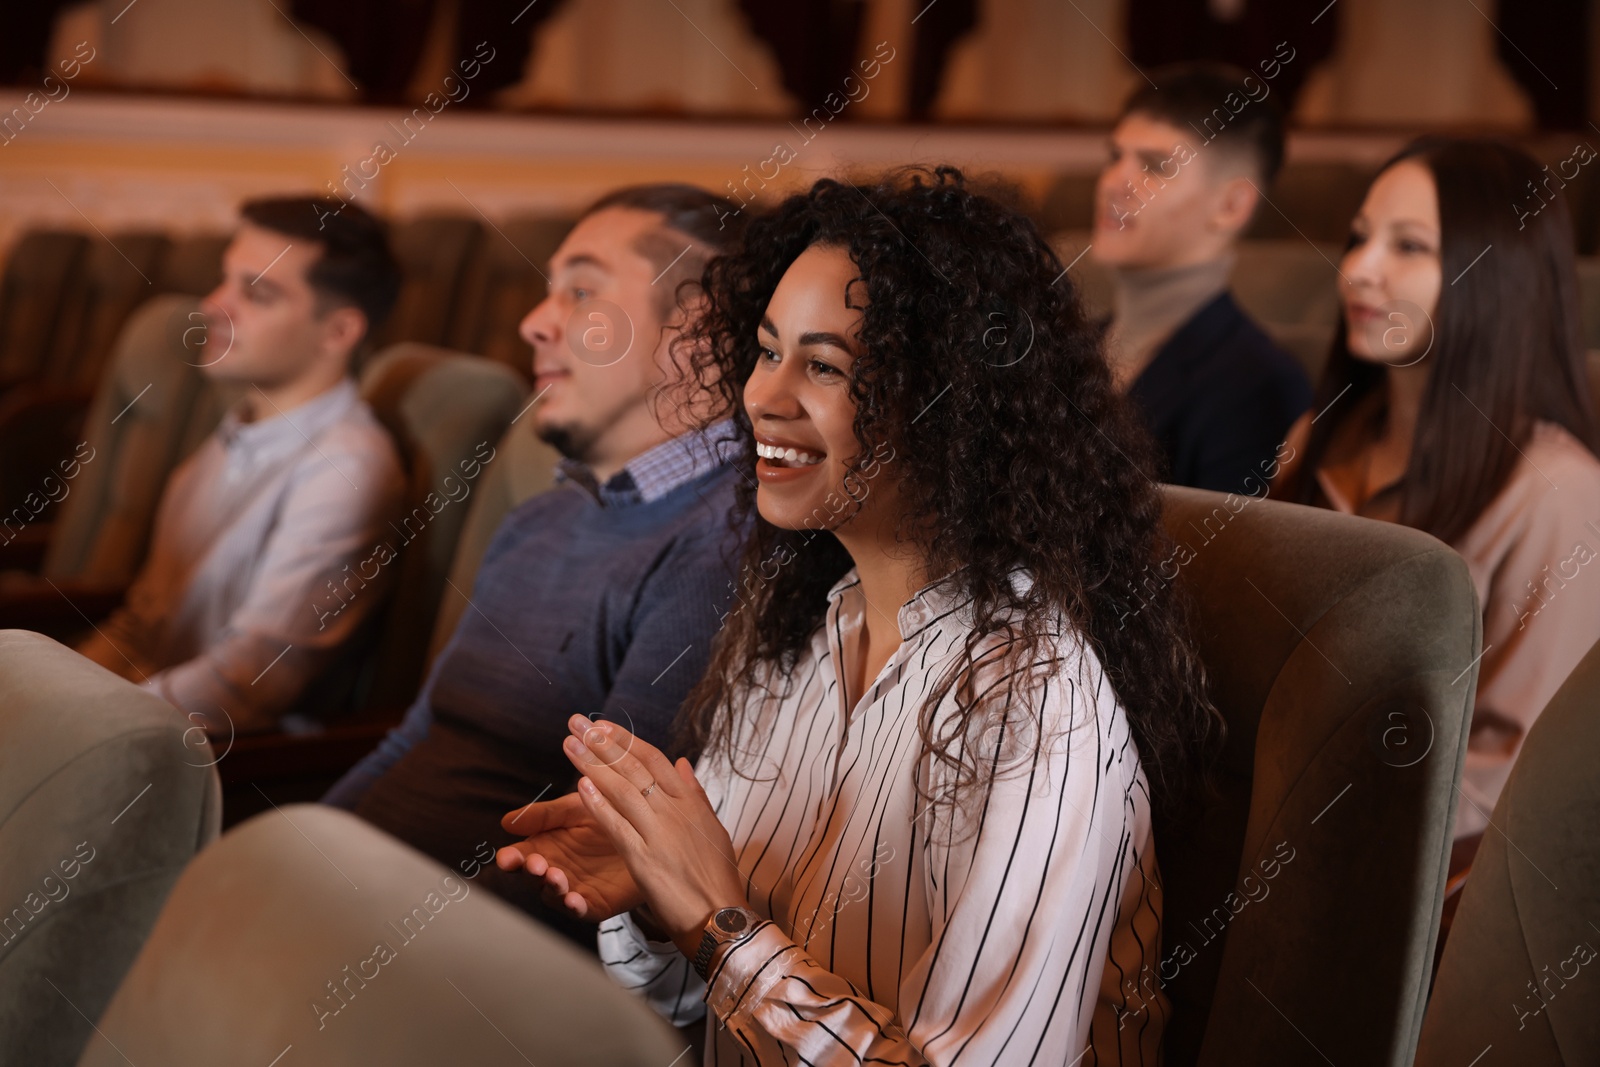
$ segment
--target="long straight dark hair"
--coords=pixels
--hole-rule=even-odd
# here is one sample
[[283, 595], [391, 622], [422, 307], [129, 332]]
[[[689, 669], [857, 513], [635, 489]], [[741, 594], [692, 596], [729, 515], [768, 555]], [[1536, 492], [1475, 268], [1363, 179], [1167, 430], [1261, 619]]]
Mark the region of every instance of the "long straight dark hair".
[[[1412, 160], [1431, 171], [1438, 196], [1443, 284], [1433, 319], [1433, 343], [1425, 358], [1432, 365], [1402, 486], [1400, 521], [1449, 543], [1457, 542], [1505, 485], [1537, 420], [1558, 424], [1596, 452], [1596, 420], [1585, 369], [1571, 216], [1564, 196], [1557, 190], [1548, 203], [1536, 195], [1548, 175], [1527, 152], [1498, 140], [1427, 137], [1411, 142], [1379, 171]], [[1351, 356], [1342, 316], [1314, 407], [1319, 411], [1339, 400], [1343, 412], [1385, 382], [1385, 367]], [[1315, 502], [1317, 470], [1340, 423], [1336, 417], [1314, 425], [1299, 475], [1284, 497], [1303, 503]]]

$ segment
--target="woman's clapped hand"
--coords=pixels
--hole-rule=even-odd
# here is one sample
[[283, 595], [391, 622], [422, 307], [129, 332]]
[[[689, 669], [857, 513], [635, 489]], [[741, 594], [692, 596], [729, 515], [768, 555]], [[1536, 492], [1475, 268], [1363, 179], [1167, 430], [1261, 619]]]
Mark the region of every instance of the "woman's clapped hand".
[[578, 794], [573, 793], [548, 801], [531, 803], [509, 813], [502, 820], [502, 828], [511, 833], [525, 835], [526, 839], [498, 850], [495, 863], [503, 870], [512, 871], [521, 868], [542, 881], [541, 897], [548, 906], [596, 923], [642, 904], [643, 898], [627, 867]]
[[[568, 721], [571, 734], [563, 744], [569, 759], [583, 775], [576, 795], [591, 823], [586, 824], [604, 835], [630, 875], [629, 890], [642, 895], [657, 923], [687, 955], [694, 955], [711, 915], [720, 908], [746, 905], [746, 879], [737, 864], [731, 840], [687, 759], [671, 761], [658, 749], [611, 721], [592, 721], [576, 714]], [[611, 869], [607, 855], [606, 883], [621, 886], [622, 878]]]

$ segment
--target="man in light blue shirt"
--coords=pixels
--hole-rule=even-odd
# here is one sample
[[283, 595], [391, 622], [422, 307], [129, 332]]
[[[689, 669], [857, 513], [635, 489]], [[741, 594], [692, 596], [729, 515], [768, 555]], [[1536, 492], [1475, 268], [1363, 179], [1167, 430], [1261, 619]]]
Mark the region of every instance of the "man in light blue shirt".
[[[274, 728], [290, 709], [318, 711], [313, 685], [338, 668], [355, 638], [382, 605], [384, 574], [335, 617], [320, 612], [329, 582], [366, 557], [401, 507], [406, 483], [394, 443], [359, 395], [351, 373], [351, 360], [393, 306], [400, 274], [381, 222], [353, 205], [331, 217], [323, 200], [284, 198], [249, 202], [242, 207], [243, 223], [224, 255], [224, 280], [202, 303], [205, 325], [203, 374], [244, 393], [209, 439], [173, 472], [162, 494], [147, 558], [122, 607], [79, 647], [82, 653], [116, 673], [143, 683], [220, 735]], [[330, 690], [315, 693], [324, 703], [337, 698]]]

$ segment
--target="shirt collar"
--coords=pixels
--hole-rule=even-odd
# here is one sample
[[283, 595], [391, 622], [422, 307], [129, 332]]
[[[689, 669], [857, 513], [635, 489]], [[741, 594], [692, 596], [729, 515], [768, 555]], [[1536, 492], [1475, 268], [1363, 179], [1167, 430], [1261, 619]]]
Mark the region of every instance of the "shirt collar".
[[622, 506], [656, 501], [683, 485], [731, 461], [737, 441], [737, 431], [732, 419], [724, 419], [702, 429], [688, 432], [651, 448], [635, 457], [603, 484], [598, 484], [591, 470], [580, 462], [564, 458], [557, 464], [556, 481], [571, 481], [585, 490], [603, 506]]
[[[897, 614], [897, 624], [903, 641], [909, 641], [933, 622], [969, 604], [972, 599], [958, 580], [962, 567], [954, 572], [924, 586], [901, 606]], [[841, 602], [848, 590], [858, 587], [861, 582], [857, 569], [853, 567], [827, 592], [830, 603]], [[1025, 591], [1028, 579], [1019, 572], [1013, 578], [1014, 588], [1020, 583], [1025, 583], [1020, 591]]]
[[345, 416], [361, 399], [354, 379], [344, 378], [334, 387], [286, 411], [277, 408], [268, 401], [264, 411], [255, 407], [256, 419], [245, 422], [246, 402], [242, 400], [231, 408], [217, 428], [217, 433], [227, 452], [251, 455], [307, 444]]

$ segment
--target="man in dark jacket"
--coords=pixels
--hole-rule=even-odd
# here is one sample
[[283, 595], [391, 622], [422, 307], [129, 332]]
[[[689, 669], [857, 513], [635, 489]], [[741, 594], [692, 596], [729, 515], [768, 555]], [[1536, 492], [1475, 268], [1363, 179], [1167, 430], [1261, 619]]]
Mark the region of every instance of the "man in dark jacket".
[[1219, 64], [1194, 64], [1152, 72], [1153, 82], [1132, 95], [1111, 135], [1110, 158], [1098, 180], [1092, 256], [1111, 270], [1117, 290], [1106, 343], [1116, 380], [1139, 408], [1168, 460], [1161, 477], [1173, 483], [1221, 491], [1261, 493], [1274, 468], [1275, 453], [1288, 428], [1311, 404], [1311, 388], [1303, 369], [1240, 310], [1227, 289], [1237, 243], [1281, 164], [1284, 148], [1283, 120], [1265, 79]]

